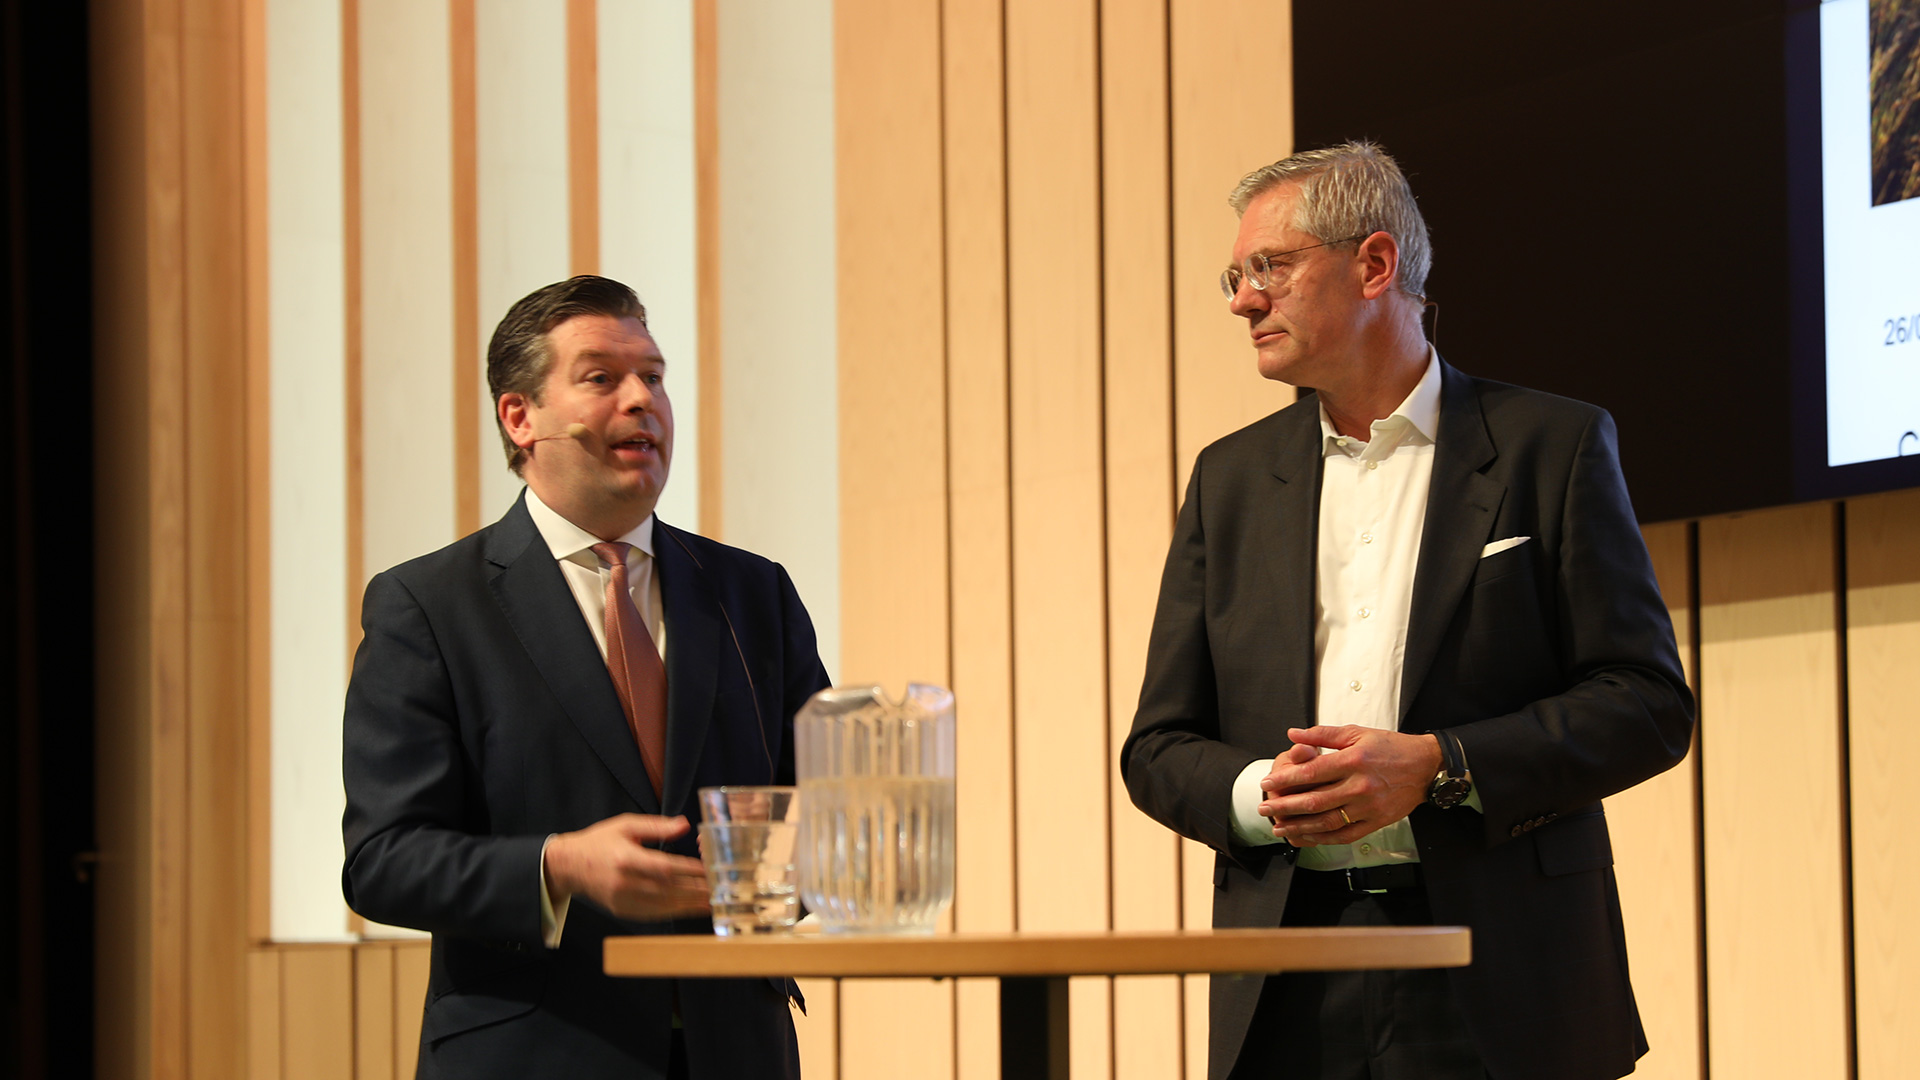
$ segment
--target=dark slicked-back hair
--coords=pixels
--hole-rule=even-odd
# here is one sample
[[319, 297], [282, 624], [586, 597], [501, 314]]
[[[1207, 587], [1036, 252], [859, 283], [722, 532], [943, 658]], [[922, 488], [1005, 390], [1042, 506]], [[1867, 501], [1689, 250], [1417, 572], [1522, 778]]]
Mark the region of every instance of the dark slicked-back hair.
[[535, 404], [540, 404], [544, 382], [554, 361], [549, 331], [570, 319], [585, 315], [638, 319], [645, 326], [647, 318], [645, 307], [630, 288], [615, 280], [594, 275], [581, 275], [538, 289], [515, 303], [497, 326], [488, 347], [487, 368], [489, 389], [495, 406], [495, 419], [507, 454], [509, 466], [518, 476], [522, 471], [528, 452], [512, 443], [498, 417], [498, 403], [503, 393], [518, 392]]

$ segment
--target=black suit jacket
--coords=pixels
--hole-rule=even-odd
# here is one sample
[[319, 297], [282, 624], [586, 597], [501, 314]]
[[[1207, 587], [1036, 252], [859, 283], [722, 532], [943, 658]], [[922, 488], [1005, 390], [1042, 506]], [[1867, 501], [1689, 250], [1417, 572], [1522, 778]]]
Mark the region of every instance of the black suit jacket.
[[[1690, 745], [1693, 711], [1666, 612], [1618, 469], [1613, 422], [1600, 408], [1467, 376], [1443, 364], [1441, 412], [1402, 674], [1400, 731], [1450, 730], [1462, 744], [1485, 810], [1417, 808], [1411, 817], [1436, 922], [1471, 926], [1475, 961], [1449, 978], [1491, 1074], [1503, 1077], [1610, 1078], [1626, 1074], [1646, 1047], [1630, 989], [1610, 844], [1600, 800], [1677, 763]], [[1120, 760], [1133, 801], [1154, 818], [1216, 850], [1214, 926], [1278, 926], [1293, 871], [1282, 847], [1243, 847], [1231, 829], [1230, 786], [1247, 763], [1286, 750], [1285, 728], [1314, 723], [1316, 534], [1323, 447], [1315, 395], [1307, 392], [1292, 406], [1216, 442], [1199, 455], [1174, 533], [1155, 616], [1140, 706]], [[1214, 977], [1210, 1076], [1223, 1077], [1238, 1056], [1260, 991], [1260, 977]], [[1485, 544], [1522, 535], [1529, 541], [1482, 559]]]
[[[558, 950], [541, 944], [540, 851], [545, 838], [625, 812], [699, 817], [693, 795], [701, 785], [793, 783], [792, 716], [826, 682], [811, 624], [785, 571], [771, 561], [656, 522], [654, 551], [667, 628], [668, 720], [664, 793], [652, 789], [603, 660], [560, 569], [527, 512], [523, 497], [499, 522], [432, 554], [387, 570], [369, 583], [344, 722], [344, 891], [351, 907], [371, 919], [433, 932], [431, 973], [421, 1033], [420, 1077], [663, 1077], [676, 1001], [695, 1077], [799, 1076], [786, 980], [639, 980], [603, 975], [601, 939], [610, 934], [710, 933], [708, 920], [629, 924], [576, 897]], [[697, 857], [692, 833], [668, 847]]]

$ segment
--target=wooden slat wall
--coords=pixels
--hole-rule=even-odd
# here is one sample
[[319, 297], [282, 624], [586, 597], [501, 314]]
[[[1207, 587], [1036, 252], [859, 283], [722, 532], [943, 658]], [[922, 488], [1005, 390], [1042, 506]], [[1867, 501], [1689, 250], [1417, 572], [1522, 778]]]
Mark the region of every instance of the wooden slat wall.
[[[1167, 14], [1163, 0], [1107, 0], [1101, 4], [1101, 107], [1104, 463], [1107, 644], [1108, 804], [1112, 859], [1110, 897], [1113, 929], [1166, 929], [1180, 927], [1180, 849], [1177, 837], [1130, 805], [1119, 773], [1117, 751], [1129, 730], [1140, 686], [1159, 575], [1174, 516], [1173, 416], [1167, 406], [1172, 394], [1171, 231]], [[1113, 979], [1113, 1075], [1121, 1080], [1153, 1080], [1180, 1075], [1183, 1068], [1182, 981], [1176, 976]]]
[[[960, 876], [952, 923], [961, 928], [1206, 925], [1212, 855], [1147, 823], [1127, 804], [1112, 757], [1133, 710], [1160, 559], [1185, 473], [1204, 443], [1286, 402], [1286, 389], [1262, 382], [1212, 283], [1234, 230], [1223, 196], [1238, 175], [1291, 149], [1286, 4], [1179, 5], [1163, 0], [842, 0], [836, 6], [843, 651], [842, 681], [946, 681], [961, 699]], [[101, 631], [100, 652], [118, 658], [100, 685], [100, 1076], [411, 1077], [428, 969], [422, 941], [264, 945], [264, 646], [262, 426], [263, 221], [260, 0], [145, 0], [95, 6], [97, 220], [101, 461], [144, 446], [141, 469], [106, 469], [98, 480], [101, 534], [113, 536], [118, 607]], [[1703, 707], [1700, 744], [1687, 765], [1609, 801], [1635, 981], [1653, 1048], [1640, 1073], [1656, 1077], [1904, 1076], [1920, 1046], [1901, 1018], [1920, 999], [1901, 782], [1920, 769], [1920, 740], [1907, 723], [1920, 635], [1920, 492], [1649, 527], [1647, 537]], [[349, 351], [365, 346], [378, 369], [349, 384], [349, 411], [373, 413], [367, 444], [395, 440], [397, 332], [451, 320], [448, 221], [472, 148], [449, 147], [459, 72], [432, 74], [434, 101], [398, 100], [447, 62], [455, 0], [371, 7], [343, 0]], [[991, 981], [810, 984], [802, 1048], [808, 1077], [997, 1076], [997, 992]], [[1203, 1076], [1205, 979], [1086, 980], [1073, 990], [1076, 1076]], [[403, 509], [409, 528], [464, 528], [472, 479], [448, 479]], [[355, 553], [392, 505], [356, 486], [347, 523]], [[713, 2], [696, 0], [703, 67], [711, 98]], [[438, 433], [462, 393], [442, 377], [426, 419]], [[393, 258], [416, 267], [397, 309]], [[699, 175], [708, 210], [717, 184], [710, 152]], [[421, 346], [444, 376], [445, 334]], [[411, 45], [390, 35], [413, 23], [428, 28]], [[579, 34], [594, 5], [570, 0]], [[453, 442], [434, 434], [437, 475]]]
[[[1835, 505], [1809, 505], [1704, 521], [1699, 536], [1706, 923], [1709, 1064], [1721, 1077], [1845, 1076], [1850, 1065], [1841, 781], [1841, 730], [1836, 603]], [[1793, 837], [1788, 852], [1780, 851], [1781, 825]]]
[[[882, 683], [898, 694], [910, 680], [950, 685], [945, 322], [942, 288], [942, 132], [937, 120], [941, 108], [940, 5], [936, 0], [847, 0], [834, 6], [836, 55], [863, 57], [863, 64], [839, 64], [835, 86], [838, 202], [862, 212], [841, 215], [839, 233], [839, 434], [841, 499], [841, 563], [855, 571], [843, 576], [840, 683]], [[842, 984], [837, 997], [838, 1059], [802, 1058], [807, 1075], [875, 1080], [905, 1075], [938, 1078], [953, 1074], [953, 984], [916, 980], [864, 980]], [[828, 1040], [809, 1037], [807, 1050], [818, 1056]], [[885, 1040], [865, 1037], [871, 1030], [891, 1033]]]
[[1911, 782], [1920, 774], [1920, 724], [1915, 723], [1913, 678], [1920, 647], [1920, 492], [1911, 491], [1848, 502], [1844, 507], [1846, 540], [1846, 693], [1850, 753], [1853, 923], [1858, 1074], [1864, 1080], [1887, 1080], [1910, 1075], [1920, 1055], [1920, 1030], [1908, 1021], [1920, 993], [1920, 925], [1913, 917], [1920, 843], [1909, 823]]

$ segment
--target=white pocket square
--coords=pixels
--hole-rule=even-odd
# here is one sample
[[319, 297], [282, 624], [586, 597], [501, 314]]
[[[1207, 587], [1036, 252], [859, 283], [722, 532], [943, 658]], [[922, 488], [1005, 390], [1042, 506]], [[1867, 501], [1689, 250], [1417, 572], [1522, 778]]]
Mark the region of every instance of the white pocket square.
[[1531, 536], [1521, 536], [1499, 540], [1485, 545], [1480, 554], [1481, 559], [1518, 546], [1530, 540]]

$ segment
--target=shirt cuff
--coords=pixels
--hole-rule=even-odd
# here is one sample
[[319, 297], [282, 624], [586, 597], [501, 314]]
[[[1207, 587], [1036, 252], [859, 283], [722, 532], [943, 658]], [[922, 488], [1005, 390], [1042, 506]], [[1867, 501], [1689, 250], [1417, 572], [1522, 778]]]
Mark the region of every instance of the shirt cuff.
[[562, 897], [556, 904], [553, 900], [545, 869], [545, 854], [547, 846], [557, 834], [550, 834], [543, 843], [540, 857], [541, 879], [540, 899], [542, 936], [544, 945], [549, 949], [558, 948], [571, 902], [571, 894]]
[[1272, 820], [1259, 814], [1257, 808], [1267, 795], [1258, 785], [1272, 771], [1273, 758], [1253, 760], [1243, 769], [1234, 782], [1231, 793], [1232, 824], [1235, 835], [1244, 844], [1251, 846], [1262, 846], [1280, 843], [1282, 838], [1273, 835]]

